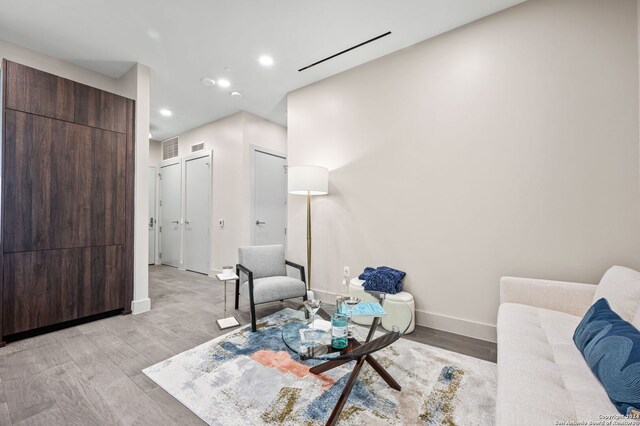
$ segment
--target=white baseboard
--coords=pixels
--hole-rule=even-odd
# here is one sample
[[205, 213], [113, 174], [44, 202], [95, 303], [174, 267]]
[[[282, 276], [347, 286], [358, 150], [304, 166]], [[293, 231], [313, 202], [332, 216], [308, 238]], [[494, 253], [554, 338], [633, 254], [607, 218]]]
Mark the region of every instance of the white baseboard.
[[145, 298], [147, 299], [134, 300], [131, 305], [132, 307], [132, 314], [138, 314], [150, 311], [151, 307], [150, 298]]
[[416, 324], [427, 327], [456, 334], [474, 338], [495, 343], [497, 341], [496, 326], [484, 323], [438, 314], [428, 312], [421, 310], [416, 310]]
[[[497, 341], [496, 326], [469, 320], [428, 312], [422, 310], [416, 309], [416, 324], [434, 329], [474, 338], [495, 343]], [[313, 289], [317, 297], [325, 302], [335, 303], [335, 296], [339, 294], [318, 289]]]

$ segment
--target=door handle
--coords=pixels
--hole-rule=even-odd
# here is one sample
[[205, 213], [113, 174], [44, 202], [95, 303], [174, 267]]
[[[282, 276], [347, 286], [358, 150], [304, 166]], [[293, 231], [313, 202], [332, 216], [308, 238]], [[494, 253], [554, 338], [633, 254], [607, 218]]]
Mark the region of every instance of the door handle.
[[187, 221], [185, 218], [185, 224], [189, 225], [188, 224], [190, 223], [188, 219]]
[[177, 219], [176, 221], [173, 221], [170, 223], [179, 224], [179, 222]]
[[267, 223], [257, 220], [256, 220], [255, 224], [258, 225], [265, 224]]
[[152, 216], [149, 221], [149, 227], [153, 227], [154, 223], [154, 219]]

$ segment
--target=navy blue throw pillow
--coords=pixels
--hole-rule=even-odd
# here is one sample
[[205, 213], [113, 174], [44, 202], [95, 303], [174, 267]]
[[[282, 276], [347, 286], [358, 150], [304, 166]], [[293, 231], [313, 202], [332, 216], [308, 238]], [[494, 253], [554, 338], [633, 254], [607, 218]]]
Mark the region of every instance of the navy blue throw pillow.
[[573, 338], [574, 342], [583, 355], [588, 365], [605, 389], [610, 399], [621, 414], [628, 415], [640, 408], [640, 331], [612, 311], [606, 299], [602, 298], [595, 302], [587, 312], [575, 331]]

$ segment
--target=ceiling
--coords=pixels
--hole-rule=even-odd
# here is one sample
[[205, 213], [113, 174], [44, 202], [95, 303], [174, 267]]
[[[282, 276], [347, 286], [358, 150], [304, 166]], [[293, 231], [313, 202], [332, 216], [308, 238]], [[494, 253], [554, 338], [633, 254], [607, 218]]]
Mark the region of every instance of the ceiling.
[[[0, 0], [0, 38], [116, 78], [121, 77], [136, 61], [151, 67], [151, 128], [154, 139], [162, 140], [239, 111], [244, 110], [286, 126], [286, 96], [288, 92], [517, 4], [523, 0], [278, 0], [38, 0]], [[298, 69], [388, 31], [392, 34], [302, 72]], [[206, 87], [200, 83], [201, 77], [225, 78], [231, 82], [230, 88]], [[258, 64], [258, 56], [268, 54], [276, 61], [269, 69]], [[162, 107], [174, 111], [173, 117], [162, 117], [159, 112]], [[242, 97], [233, 97], [228, 94], [234, 90], [242, 93]]]

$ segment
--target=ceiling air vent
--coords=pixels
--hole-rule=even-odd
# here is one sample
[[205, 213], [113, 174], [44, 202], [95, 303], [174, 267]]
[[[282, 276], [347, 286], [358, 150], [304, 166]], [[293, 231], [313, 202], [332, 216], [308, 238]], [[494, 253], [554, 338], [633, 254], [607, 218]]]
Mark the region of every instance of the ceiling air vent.
[[178, 156], [178, 138], [176, 137], [171, 139], [167, 140], [162, 143], [162, 159], [167, 160]]
[[298, 70], [300, 72], [306, 70], [336, 57], [358, 48], [375, 41], [387, 36], [391, 34], [391, 30], [387, 32], [379, 35], [375, 37], [348, 48], [344, 50], [327, 57], [316, 62], [306, 66]]
[[200, 142], [202, 143], [195, 144], [191, 146], [191, 153], [204, 150], [204, 142]]

